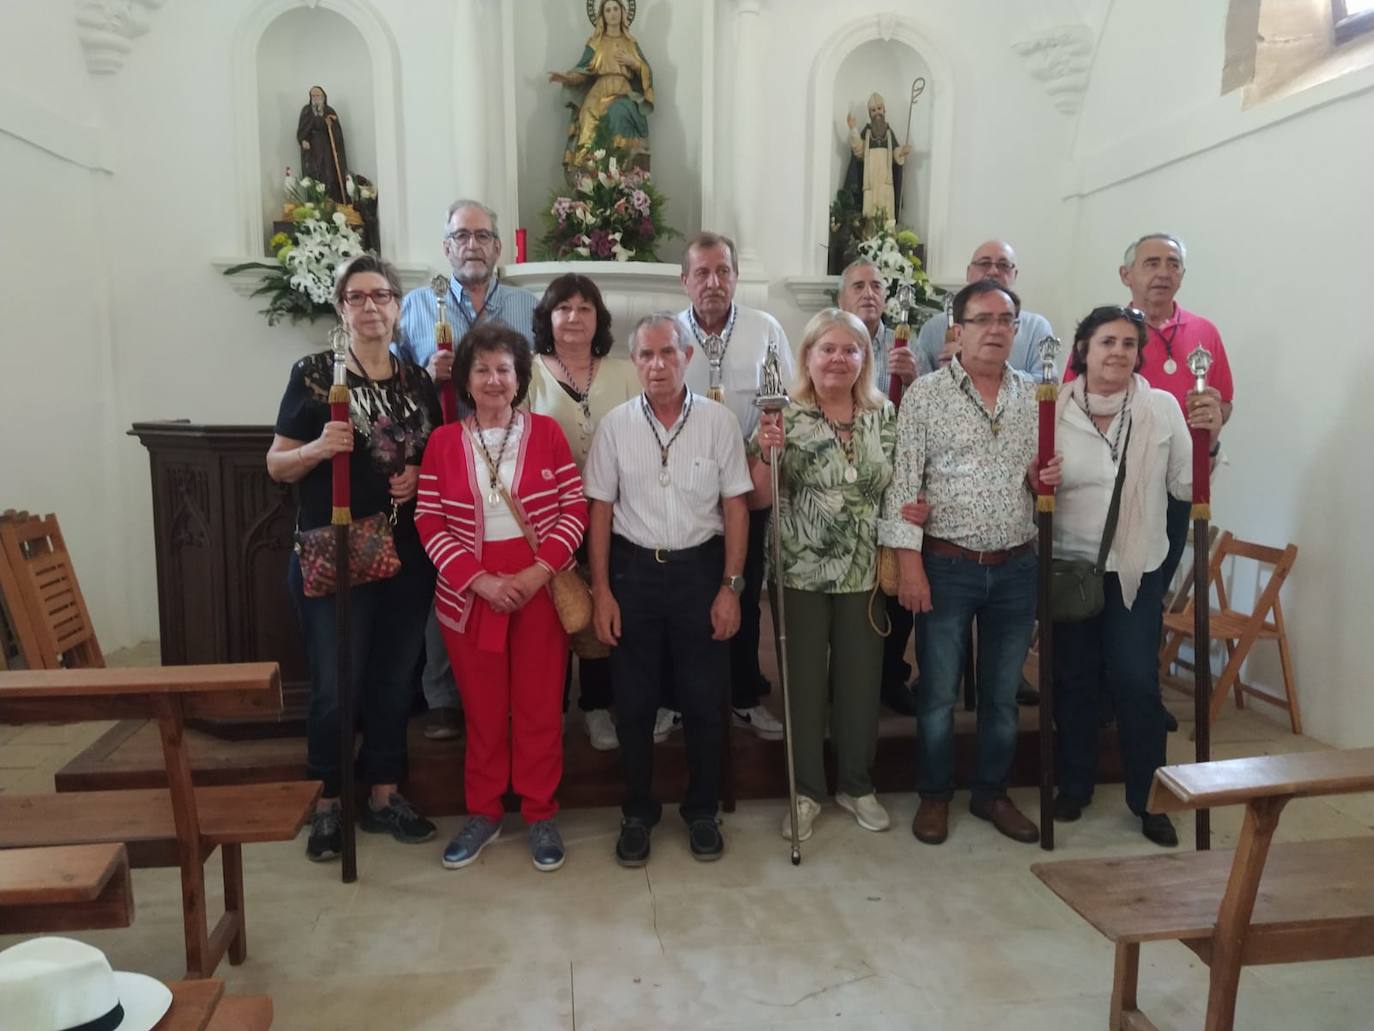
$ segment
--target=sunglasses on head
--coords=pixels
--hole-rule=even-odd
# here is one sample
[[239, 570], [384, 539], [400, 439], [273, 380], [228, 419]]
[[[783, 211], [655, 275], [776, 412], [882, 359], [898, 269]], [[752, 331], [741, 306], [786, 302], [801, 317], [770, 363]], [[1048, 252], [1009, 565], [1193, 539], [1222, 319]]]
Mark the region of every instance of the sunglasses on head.
[[1132, 306], [1120, 306], [1110, 305], [1097, 307], [1090, 313], [1089, 318], [1095, 321], [1099, 320], [1108, 321], [1115, 319], [1124, 319], [1138, 325], [1144, 325], [1146, 321], [1144, 313], [1139, 309]]

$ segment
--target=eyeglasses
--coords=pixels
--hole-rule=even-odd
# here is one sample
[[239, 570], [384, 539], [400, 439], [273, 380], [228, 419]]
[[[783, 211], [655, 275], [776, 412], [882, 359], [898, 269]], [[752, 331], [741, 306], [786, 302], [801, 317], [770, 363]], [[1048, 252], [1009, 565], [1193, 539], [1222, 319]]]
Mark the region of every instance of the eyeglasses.
[[1110, 305], [1095, 307], [1088, 317], [1095, 321], [1109, 321], [1115, 319], [1124, 319], [1138, 326], [1144, 325], [1146, 321], [1146, 316], [1141, 310], [1132, 306], [1119, 306]]
[[465, 245], [472, 241], [484, 246], [489, 245], [496, 239], [496, 235], [488, 230], [481, 230], [471, 231], [463, 229], [447, 234], [446, 239], [454, 241], [460, 245]]
[[1019, 319], [1016, 315], [1008, 313], [993, 314], [989, 313], [984, 313], [960, 320], [961, 324], [970, 324], [984, 330], [994, 325], [1005, 328], [1011, 328], [1019, 325]]
[[977, 268], [985, 275], [994, 270], [1004, 274], [1009, 273], [1017, 268], [1015, 264], [1004, 260], [996, 260], [984, 258], [976, 261], [970, 262], [971, 267]]
[[341, 297], [345, 305], [352, 308], [362, 308], [370, 299], [378, 309], [398, 298], [398, 293], [388, 288], [384, 288], [371, 291], [354, 290], [345, 292]]

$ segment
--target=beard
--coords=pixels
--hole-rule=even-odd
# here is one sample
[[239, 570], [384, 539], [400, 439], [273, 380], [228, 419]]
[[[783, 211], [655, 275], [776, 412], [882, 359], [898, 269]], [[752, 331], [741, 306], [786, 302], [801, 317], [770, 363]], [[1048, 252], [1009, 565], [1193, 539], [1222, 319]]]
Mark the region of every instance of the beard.
[[325, 105], [323, 101], [319, 101], [317, 102], [312, 100], [311, 105], [312, 112], [317, 116], [325, 114]]
[[884, 115], [880, 113], [872, 116], [871, 123], [872, 136], [875, 142], [885, 141], [888, 134], [888, 125]]

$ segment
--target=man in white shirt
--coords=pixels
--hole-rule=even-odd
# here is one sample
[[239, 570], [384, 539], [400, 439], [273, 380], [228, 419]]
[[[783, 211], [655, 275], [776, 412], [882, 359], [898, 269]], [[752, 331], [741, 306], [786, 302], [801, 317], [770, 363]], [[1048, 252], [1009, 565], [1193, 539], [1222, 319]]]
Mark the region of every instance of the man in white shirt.
[[616, 856], [622, 866], [642, 866], [650, 856], [650, 832], [661, 816], [661, 805], [652, 796], [653, 734], [664, 665], [671, 665], [677, 702], [683, 716], [689, 780], [679, 811], [688, 825], [690, 853], [700, 861], [715, 860], [724, 849], [717, 822], [725, 726], [721, 725], [729, 661], [727, 641], [738, 631], [748, 518], [744, 495], [753, 489], [737, 422], [728, 409], [686, 388], [685, 373], [693, 348], [674, 315], [664, 312], [641, 319], [630, 339], [630, 352], [645, 393], [609, 412], [598, 425], [584, 470], [584, 489], [591, 503], [588, 543], [597, 636], [611, 647], [611, 680], [627, 790]]
[[[794, 359], [781, 325], [770, 314], [734, 302], [738, 278], [737, 248], [731, 238], [711, 232], [700, 232], [688, 241], [682, 260], [682, 284], [692, 304], [676, 316], [693, 348], [686, 370], [686, 385], [696, 394], [707, 396], [711, 373], [706, 351], [709, 338], [718, 337], [725, 347], [720, 371], [725, 405], [735, 416], [743, 442], [753, 436], [758, 424], [758, 410], [753, 403], [757, 388], [758, 369], [772, 341], [777, 347], [783, 380], [789, 386], [794, 378]], [[750, 727], [761, 739], [780, 740], [783, 725], [758, 700], [769, 688], [759, 668], [760, 612], [766, 533], [771, 507], [749, 512], [748, 548], [744, 567], [745, 587], [741, 600], [742, 624], [730, 647], [731, 701], [736, 725]]]
[[[1038, 344], [1045, 336], [1053, 335], [1052, 324], [1042, 315], [1024, 309], [1020, 311], [1018, 325], [1007, 361], [1013, 368], [1039, 379], [1042, 366]], [[980, 245], [974, 252], [966, 269], [966, 284], [989, 278], [1008, 290], [1014, 286], [1018, 273], [1015, 253], [1010, 244], [1000, 240], [989, 240]], [[947, 319], [942, 312], [928, 320], [918, 334], [916, 346], [922, 362], [922, 375], [947, 366], [954, 346], [946, 347]]]
[[[912, 830], [919, 841], [937, 845], [947, 837], [949, 804], [953, 791], [953, 715], [972, 619], [979, 619], [977, 745], [969, 811], [1015, 841], [1038, 842], [1040, 830], [1007, 798], [1006, 789], [1018, 733], [1016, 693], [1036, 618], [1037, 563], [1030, 474], [1037, 451], [1037, 415], [1034, 381], [1008, 364], [1020, 301], [1014, 293], [989, 279], [967, 285], [954, 299], [953, 313], [961, 351], [944, 369], [919, 379], [902, 399], [893, 480], [886, 494], [879, 529], [879, 543], [898, 549], [901, 603], [916, 615], [917, 644], [922, 668], [917, 700], [920, 802]], [[903, 520], [900, 511], [923, 488], [931, 509], [924, 529]], [[1046, 482], [1057, 483], [1058, 459], [1046, 471]]]

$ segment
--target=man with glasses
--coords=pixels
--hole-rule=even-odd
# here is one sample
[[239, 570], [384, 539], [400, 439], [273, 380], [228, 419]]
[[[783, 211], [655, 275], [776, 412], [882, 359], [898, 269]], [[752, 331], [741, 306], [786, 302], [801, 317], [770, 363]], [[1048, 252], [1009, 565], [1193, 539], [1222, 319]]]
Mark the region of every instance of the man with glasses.
[[[904, 396], [899, 417], [894, 478], [885, 497], [879, 528], [879, 543], [898, 549], [901, 604], [915, 615], [921, 678], [916, 700], [919, 749], [918, 789], [921, 799], [912, 829], [919, 841], [936, 845], [947, 838], [954, 763], [953, 716], [972, 620], [978, 618], [979, 697], [976, 754], [970, 812], [1017, 842], [1038, 842], [1040, 830], [1007, 798], [1006, 787], [1019, 733], [1016, 694], [1036, 618], [1037, 568], [1032, 480], [1037, 449], [1035, 380], [1008, 364], [1018, 324], [1019, 298], [994, 279], [977, 279], [954, 298], [953, 315], [959, 350], [943, 369], [918, 379]], [[923, 529], [904, 520], [900, 510], [923, 489], [931, 509]], [[1058, 459], [1042, 472], [1047, 483], [1058, 483]]]
[[[442, 248], [452, 269], [445, 315], [453, 325], [456, 342], [480, 321], [502, 322], [532, 341], [532, 318], [538, 298], [528, 291], [498, 283], [496, 271], [502, 248], [495, 212], [477, 200], [459, 199], [449, 206]], [[425, 368], [436, 385], [450, 380], [454, 353], [437, 349], [433, 333], [437, 318], [437, 299], [428, 283], [405, 294], [397, 329], [396, 352]], [[426, 663], [421, 684], [430, 710], [424, 732], [429, 739], [449, 739], [459, 736], [460, 701], [441, 633], [432, 606], [426, 631]]]
[[[966, 269], [966, 282], [970, 284], [982, 280], [990, 280], [1005, 288], [1012, 289], [1017, 277], [1016, 255], [1010, 244], [999, 240], [988, 240], [975, 250]], [[1025, 372], [1038, 379], [1041, 373], [1042, 364], [1037, 344], [1046, 336], [1054, 334], [1052, 328], [1045, 316], [1022, 309], [1008, 361], [1013, 368]], [[920, 355], [923, 375], [927, 370], [937, 370], [948, 364], [955, 345], [946, 343], [948, 324], [943, 313], [930, 319], [921, 327], [915, 348]]]

